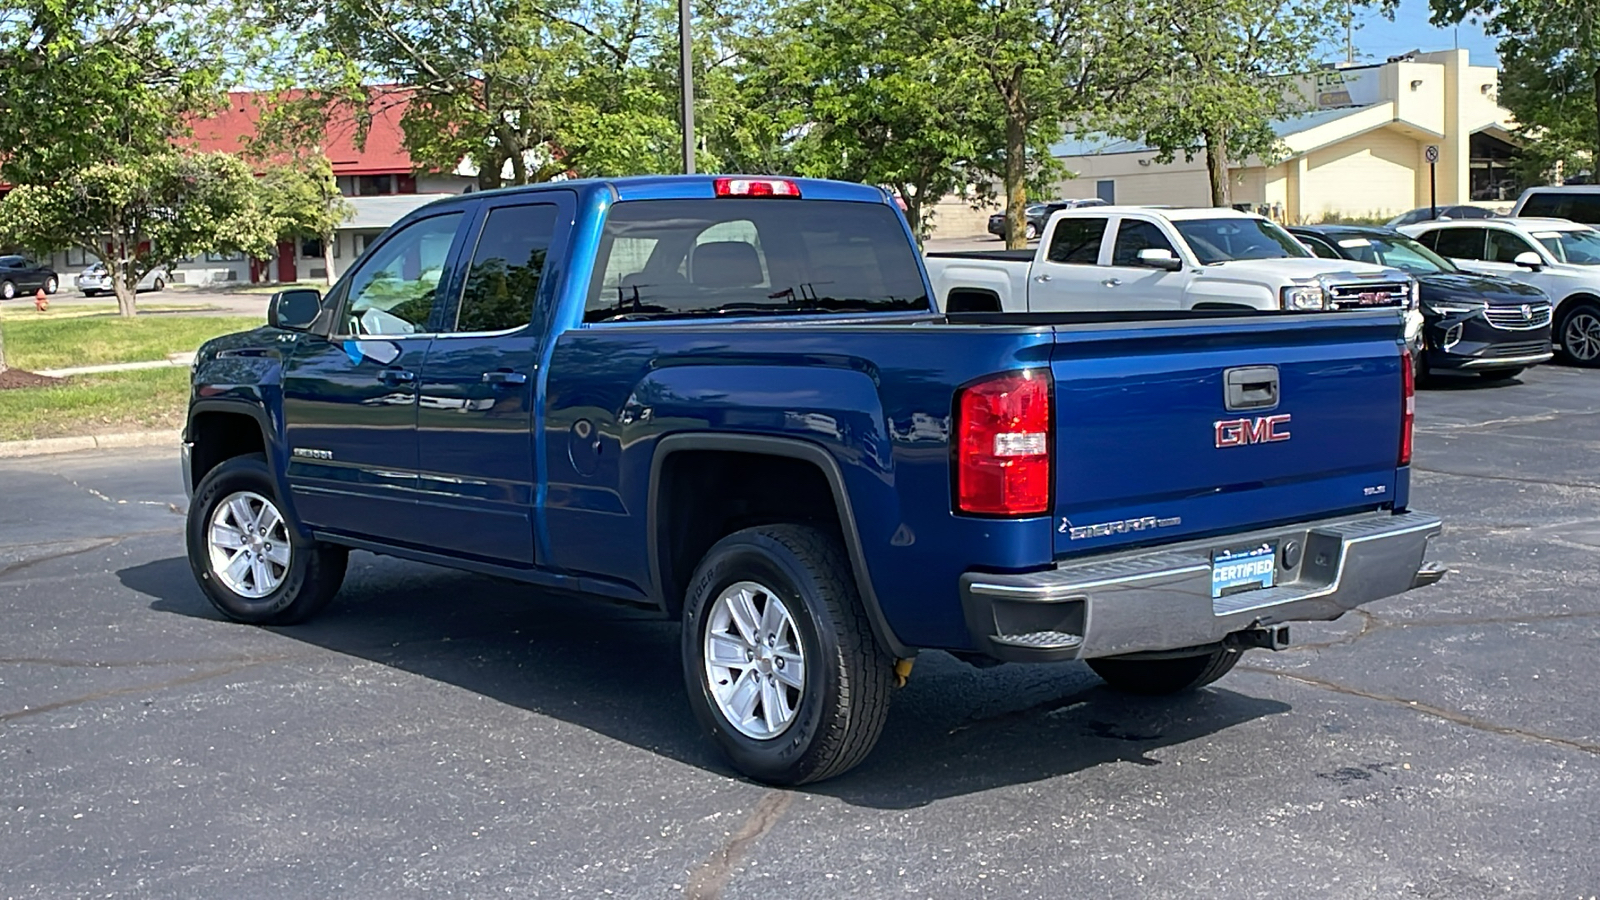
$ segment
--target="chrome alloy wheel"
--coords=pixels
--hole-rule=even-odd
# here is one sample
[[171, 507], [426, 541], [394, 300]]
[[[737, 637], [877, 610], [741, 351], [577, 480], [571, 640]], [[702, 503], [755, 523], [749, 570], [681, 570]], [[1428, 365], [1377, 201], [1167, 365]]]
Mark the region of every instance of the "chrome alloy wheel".
[[1577, 312], [1567, 321], [1562, 341], [1569, 353], [1576, 359], [1583, 362], [1591, 362], [1600, 357], [1600, 315], [1585, 310]]
[[226, 588], [243, 597], [257, 600], [272, 593], [283, 584], [290, 566], [291, 547], [284, 519], [271, 501], [256, 492], [242, 491], [230, 495], [216, 506], [211, 516], [209, 531], [209, 560], [212, 573]]
[[783, 733], [796, 717], [804, 691], [804, 654], [801, 639], [789, 610], [773, 591], [756, 582], [742, 581], [726, 587], [713, 603], [705, 633], [703, 658], [707, 682], [721, 715], [741, 734], [757, 740], [772, 739]]

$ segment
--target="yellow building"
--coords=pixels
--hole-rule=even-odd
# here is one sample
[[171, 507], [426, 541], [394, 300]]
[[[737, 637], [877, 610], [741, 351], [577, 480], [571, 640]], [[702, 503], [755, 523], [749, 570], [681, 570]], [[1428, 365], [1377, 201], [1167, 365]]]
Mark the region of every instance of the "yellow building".
[[[1289, 222], [1315, 222], [1332, 215], [1385, 217], [1430, 204], [1429, 147], [1437, 148], [1435, 173], [1438, 204], [1510, 205], [1518, 190], [1509, 168], [1511, 114], [1497, 103], [1498, 69], [1470, 64], [1465, 49], [1413, 54], [1382, 64], [1329, 70], [1299, 78], [1300, 90], [1311, 111], [1273, 124], [1289, 156], [1273, 166], [1253, 157], [1230, 168], [1231, 200]], [[1097, 196], [1121, 204], [1211, 205], [1203, 153], [1161, 164], [1155, 151], [1136, 142], [1091, 138], [1065, 140], [1052, 151], [1077, 178], [1061, 184], [1061, 196]]]

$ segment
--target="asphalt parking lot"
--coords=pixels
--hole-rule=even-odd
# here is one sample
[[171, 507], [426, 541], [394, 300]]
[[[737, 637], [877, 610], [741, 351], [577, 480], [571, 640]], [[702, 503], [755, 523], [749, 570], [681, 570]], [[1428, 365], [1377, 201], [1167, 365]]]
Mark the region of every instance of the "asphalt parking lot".
[[1600, 887], [1600, 375], [1552, 365], [1499, 385], [1464, 380], [1420, 395], [1412, 505], [1447, 517], [1433, 556], [1454, 571], [1440, 585], [1375, 604], [1334, 624], [1295, 627], [1295, 648], [1254, 654], [1213, 688], [1182, 699], [1141, 700], [1110, 693], [1082, 664], [976, 670], [937, 653], [923, 655], [873, 757], [848, 776], [803, 790], [781, 792], [735, 778], [695, 729], [680, 682], [676, 627], [615, 607], [544, 596], [494, 580], [356, 553], [341, 599], [314, 623], [271, 631], [221, 622], [193, 585], [181, 548], [182, 494], [175, 453], [127, 452], [0, 461], [0, 897], [957, 897], [1593, 898]]

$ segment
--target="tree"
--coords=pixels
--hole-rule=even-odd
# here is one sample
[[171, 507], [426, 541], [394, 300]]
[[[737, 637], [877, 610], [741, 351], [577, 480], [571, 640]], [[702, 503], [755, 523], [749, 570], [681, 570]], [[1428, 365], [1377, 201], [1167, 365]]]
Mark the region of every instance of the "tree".
[[336, 280], [333, 251], [337, 229], [352, 216], [353, 209], [340, 192], [327, 156], [317, 154], [280, 160], [267, 168], [259, 180], [260, 204], [264, 213], [272, 222], [278, 239], [316, 238], [322, 245], [327, 284], [331, 286]]
[[[955, 66], [937, 48], [938, 35], [931, 21], [907, 14], [904, 5], [886, 0], [804, 0], [781, 11], [770, 30], [774, 37], [748, 40], [739, 49], [742, 64], [733, 89], [744, 101], [731, 105], [737, 110], [755, 110], [755, 121], [773, 126], [744, 131], [730, 142], [738, 147], [734, 155], [752, 157], [757, 171], [790, 170], [804, 175], [892, 186], [905, 201], [907, 218], [916, 233], [925, 232], [927, 212], [940, 198], [973, 180], [979, 167], [974, 161], [984, 151], [983, 88], [976, 72]], [[721, 128], [748, 129], [752, 122], [738, 120], [735, 113]]]
[[1135, 85], [1157, 73], [1158, 49], [1154, 42], [1163, 8], [1144, 0], [909, 0], [901, 5], [906, 23], [927, 19], [933, 49], [957, 69], [979, 73], [984, 85], [983, 99], [990, 107], [988, 133], [978, 136], [998, 148], [998, 173], [1006, 200], [1006, 243], [1009, 248], [1025, 247], [1025, 212], [1030, 182], [1037, 182], [1055, 166], [1046, 148], [1060, 137], [1064, 126], [1100, 120]]
[[1499, 101], [1516, 116], [1518, 134], [1530, 143], [1531, 155], [1551, 161], [1573, 159], [1579, 148], [1588, 159], [1591, 172], [1600, 171], [1600, 7], [1589, 0], [1431, 0], [1433, 24], [1450, 26], [1470, 17], [1480, 20], [1486, 33], [1499, 38], [1498, 48], [1506, 72]]
[[1230, 206], [1229, 162], [1256, 156], [1271, 159], [1280, 152], [1281, 143], [1271, 127], [1273, 121], [1302, 110], [1304, 101], [1283, 75], [1313, 68], [1317, 50], [1339, 28], [1345, 0], [1206, 0], [1205, 5], [1187, 8], [1184, 15], [1172, 20], [1162, 36], [1165, 71], [1139, 86], [1129, 106], [1138, 112], [1114, 129], [1160, 150], [1158, 161], [1169, 162], [1180, 152], [1190, 159], [1197, 153], [1205, 154], [1212, 205]]
[[202, 252], [243, 253], [260, 257], [271, 251], [276, 225], [262, 208], [255, 180], [249, 168], [234, 155], [181, 153], [170, 149], [149, 155], [135, 164], [103, 163], [89, 165], [52, 183], [19, 185], [0, 201], [0, 240], [46, 250], [76, 247], [102, 262], [111, 275], [121, 315], [135, 315], [135, 286], [147, 273]]
[[[0, 12], [0, 140], [0, 179], [13, 184], [46, 184], [93, 164], [131, 161], [166, 150], [173, 138], [183, 133], [185, 116], [205, 108], [214, 100], [225, 70], [238, 59], [226, 55], [238, 45], [223, 36], [219, 10], [198, 0], [7, 0]], [[230, 32], [235, 36], [245, 30], [234, 20]]]

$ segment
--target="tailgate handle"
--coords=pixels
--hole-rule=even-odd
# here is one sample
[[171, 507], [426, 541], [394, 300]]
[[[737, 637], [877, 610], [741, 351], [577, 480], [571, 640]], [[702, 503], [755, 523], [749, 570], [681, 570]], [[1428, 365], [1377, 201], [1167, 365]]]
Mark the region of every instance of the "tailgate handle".
[[1252, 366], [1229, 369], [1224, 372], [1226, 409], [1230, 411], [1269, 409], [1277, 406], [1280, 399], [1279, 373], [1276, 366]]

